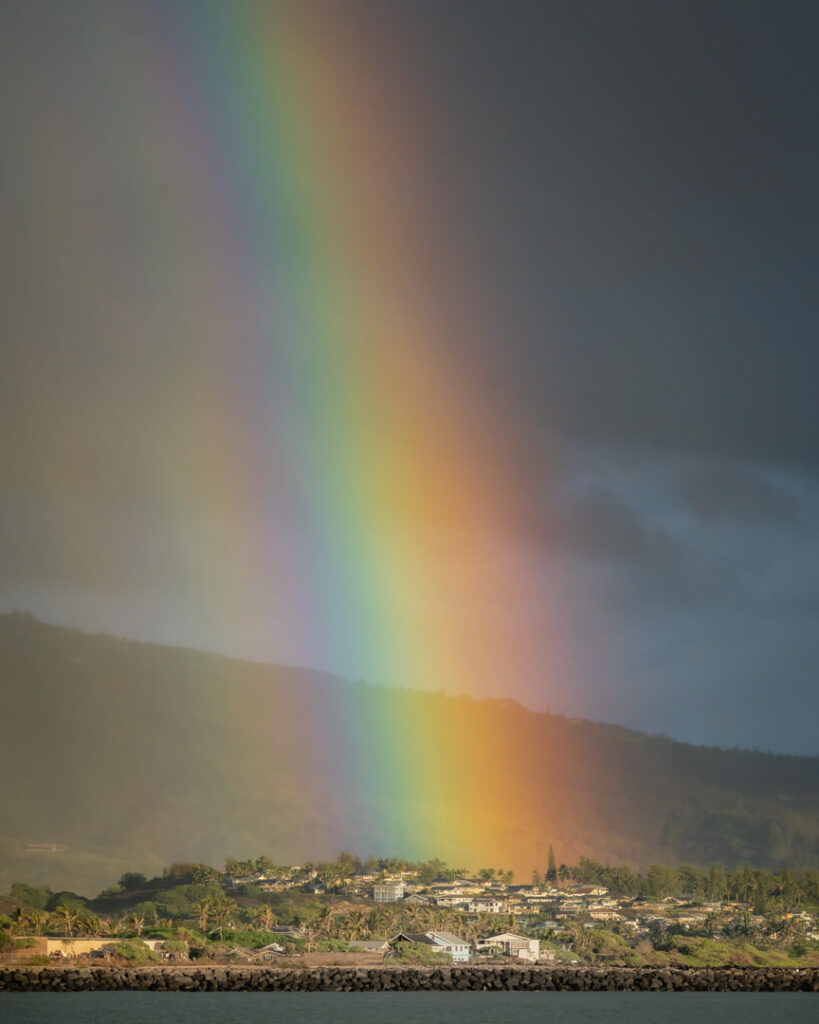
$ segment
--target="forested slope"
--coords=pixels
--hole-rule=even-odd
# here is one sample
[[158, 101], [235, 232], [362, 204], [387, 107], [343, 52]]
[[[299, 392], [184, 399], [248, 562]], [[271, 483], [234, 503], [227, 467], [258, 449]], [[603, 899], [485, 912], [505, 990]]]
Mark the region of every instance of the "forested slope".
[[[549, 842], [560, 861], [575, 862], [582, 855], [641, 867], [650, 862], [815, 866], [819, 861], [819, 759], [696, 747], [619, 728], [529, 711], [512, 702], [383, 689], [300, 669], [260, 665], [209, 654], [57, 628], [21, 614], [0, 616], [0, 679], [2, 683], [2, 744], [0, 754], [0, 886], [12, 877], [94, 891], [129, 867], [153, 871], [173, 859], [220, 863], [226, 854], [244, 857], [266, 852], [282, 863], [335, 856], [341, 848], [378, 855], [437, 856], [471, 867], [483, 862], [512, 867], [523, 877], [544, 864]], [[402, 738], [402, 788], [379, 784], [392, 730]], [[447, 768], [434, 782], [419, 768], [432, 756]], [[61, 847], [55, 853], [36, 848], [45, 842]]]

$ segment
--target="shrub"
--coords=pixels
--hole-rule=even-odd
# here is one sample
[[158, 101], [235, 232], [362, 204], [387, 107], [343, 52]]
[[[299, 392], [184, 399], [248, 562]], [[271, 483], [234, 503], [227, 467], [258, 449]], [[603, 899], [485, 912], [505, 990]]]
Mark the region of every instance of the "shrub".
[[246, 930], [234, 929], [224, 929], [222, 933], [225, 942], [227, 943], [250, 948], [259, 948], [274, 942], [280, 941], [280, 937], [275, 933], [262, 930], [258, 930], [250, 929]]
[[159, 956], [144, 943], [138, 939], [130, 939], [116, 943], [113, 947], [113, 952], [118, 956], [128, 961], [136, 964], [140, 964], [158, 960]]
[[50, 894], [47, 889], [33, 886], [23, 883], [17, 882], [12, 885], [11, 890], [11, 896], [20, 903], [28, 907], [38, 909], [46, 909], [49, 901]]
[[349, 949], [348, 943], [344, 940], [330, 938], [317, 941], [317, 951], [322, 952], [347, 952]]
[[131, 891], [139, 889], [147, 884], [147, 879], [144, 874], [135, 872], [126, 872], [121, 877], [119, 881], [119, 886], [126, 891]]
[[451, 954], [436, 952], [434, 947], [423, 943], [399, 942], [395, 948], [395, 957], [403, 962], [426, 964], [446, 964], [451, 963]]

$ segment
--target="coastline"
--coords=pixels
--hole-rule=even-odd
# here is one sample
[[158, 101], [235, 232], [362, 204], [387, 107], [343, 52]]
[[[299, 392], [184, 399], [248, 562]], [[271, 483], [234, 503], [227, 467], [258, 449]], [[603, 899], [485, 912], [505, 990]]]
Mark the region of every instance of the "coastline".
[[472, 991], [548, 991], [819, 992], [819, 969], [734, 967], [720, 968], [664, 968], [584, 967], [573, 968], [513, 967], [333, 967], [284, 969], [261, 967], [21, 967], [0, 968], [0, 992], [118, 991], [266, 991], [277, 992]]

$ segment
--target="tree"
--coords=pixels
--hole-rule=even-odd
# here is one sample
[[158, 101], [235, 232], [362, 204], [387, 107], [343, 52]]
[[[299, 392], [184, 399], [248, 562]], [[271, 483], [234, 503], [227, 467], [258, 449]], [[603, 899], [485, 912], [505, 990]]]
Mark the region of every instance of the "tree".
[[136, 872], [126, 872], [121, 877], [119, 881], [120, 887], [127, 891], [132, 891], [141, 888], [147, 884], [147, 879], [144, 874]]
[[276, 916], [269, 905], [265, 904], [255, 910], [254, 915], [254, 921], [261, 926], [264, 931], [269, 931], [276, 922]]
[[211, 915], [213, 902], [211, 898], [206, 897], [197, 901], [194, 905], [194, 910], [196, 914], [196, 918], [199, 928], [202, 932], [206, 932], [208, 922]]
[[536, 889], [540, 889], [542, 882], [541, 876], [538, 870], [534, 869], [532, 877], [532, 886]]
[[336, 862], [340, 877], [347, 877], [354, 874], [361, 866], [359, 859], [347, 851], [342, 851], [337, 857]]
[[27, 907], [42, 910], [46, 909], [50, 896], [49, 890], [29, 885], [25, 883], [17, 882], [11, 886], [10, 896], [15, 900]]
[[64, 928], [69, 937], [73, 937], [73, 933], [74, 927], [78, 918], [78, 913], [64, 903], [57, 907], [53, 913], [53, 917], [57, 923], [58, 926]]
[[365, 938], [369, 933], [366, 916], [363, 912], [353, 910], [348, 913], [347, 918], [347, 923], [349, 931], [349, 939], [353, 940]]
[[566, 926], [565, 931], [572, 944], [572, 948], [581, 956], [587, 955], [590, 950], [591, 944], [591, 938], [588, 930], [578, 921], [571, 921]]
[[557, 881], [557, 868], [555, 856], [552, 844], [550, 842], [548, 850], [548, 867], [546, 875], [546, 880], [552, 884]]
[[432, 858], [419, 867], [419, 880], [425, 884], [433, 881], [443, 874], [446, 869], [446, 862], [436, 858]]
[[691, 898], [701, 898], [706, 890], [706, 879], [702, 871], [692, 865], [684, 864], [678, 868], [679, 885], [682, 893]]
[[124, 922], [129, 929], [135, 931], [137, 936], [140, 936], [144, 927], [145, 922], [145, 918], [136, 911], [132, 911], [124, 917]]
[[710, 900], [721, 900], [725, 898], [727, 886], [727, 877], [724, 866], [718, 862], [710, 866], [708, 874], [707, 889], [707, 894]]
[[192, 876], [194, 882], [198, 884], [209, 884], [217, 881], [219, 877], [219, 872], [214, 868], [208, 865], [200, 864], [193, 869]]
[[277, 870], [276, 866], [272, 859], [262, 854], [255, 862], [255, 871], [266, 878], [275, 877]]
[[18, 919], [23, 927], [27, 930], [33, 931], [35, 935], [40, 936], [43, 925], [48, 918], [48, 914], [43, 910], [33, 908], [21, 909], [18, 913]]
[[102, 924], [99, 917], [95, 914], [91, 912], [86, 912], [79, 916], [77, 923], [77, 929], [79, 934], [90, 936], [99, 936], [102, 931]]
[[479, 879], [484, 882], [489, 882], [494, 878], [495, 874], [495, 868], [483, 868], [479, 870], [478, 875]]
[[661, 898], [678, 890], [677, 872], [673, 869], [663, 865], [651, 864], [647, 874], [647, 885], [649, 894], [655, 898]]
[[237, 909], [237, 903], [232, 899], [226, 897], [214, 903], [214, 916], [216, 924], [222, 928], [227, 925], [232, 923], [234, 913]]

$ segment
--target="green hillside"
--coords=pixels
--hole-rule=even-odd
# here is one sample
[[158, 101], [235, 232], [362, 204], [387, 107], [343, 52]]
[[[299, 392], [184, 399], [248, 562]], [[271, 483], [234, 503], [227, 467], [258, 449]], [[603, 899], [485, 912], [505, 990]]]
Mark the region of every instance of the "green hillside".
[[[17, 879], [94, 892], [131, 868], [153, 873], [168, 861], [221, 862], [227, 853], [243, 858], [267, 851], [278, 863], [332, 858], [341, 848], [383, 856], [400, 851], [416, 858], [439, 856], [474, 868], [477, 858], [527, 873], [544, 863], [549, 842], [562, 862], [576, 862], [581, 855], [641, 867], [650, 862], [805, 867], [819, 864], [819, 759], [696, 747], [614, 727], [528, 711], [513, 702], [449, 697], [353, 684], [322, 674], [58, 628], [22, 614], [0, 615], [0, 676], [3, 698], [0, 772], [0, 889]], [[410, 760], [429, 758], [443, 745], [457, 770], [439, 780], [452, 811], [434, 839], [421, 828], [413, 849], [391, 824], [399, 817], [388, 793], [347, 772], [346, 755], [329, 742], [340, 708], [348, 721], [363, 723], [406, 719], [434, 724], [434, 732], [420, 727]], [[479, 815], [483, 846], [470, 839]], [[377, 776], [380, 765], [363, 766]]]

